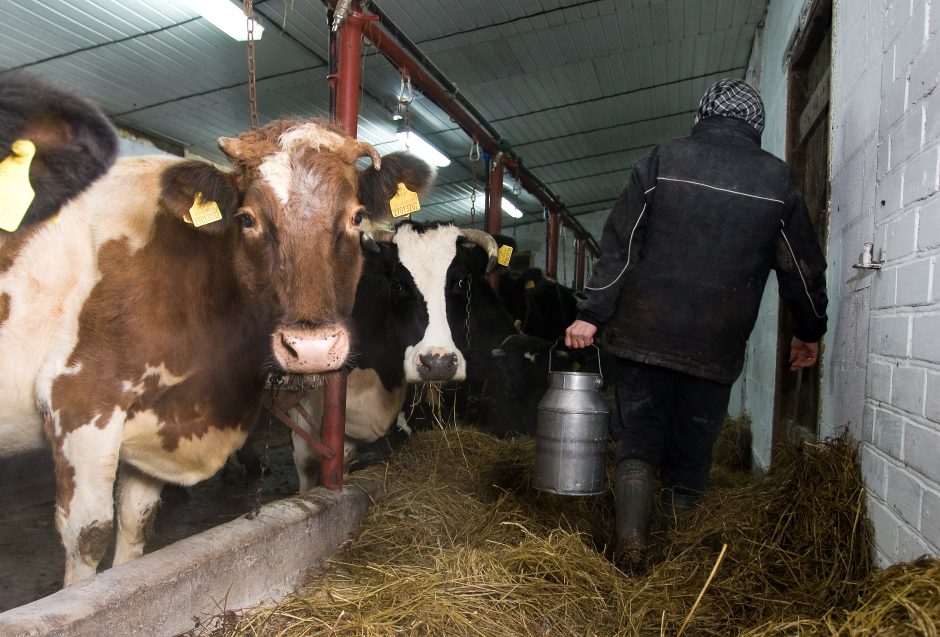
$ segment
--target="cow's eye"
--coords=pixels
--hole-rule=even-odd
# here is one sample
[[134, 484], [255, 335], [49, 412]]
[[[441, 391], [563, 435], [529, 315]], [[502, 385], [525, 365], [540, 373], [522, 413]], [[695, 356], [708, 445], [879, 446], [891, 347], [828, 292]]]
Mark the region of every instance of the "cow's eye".
[[247, 229], [251, 228], [255, 226], [255, 220], [253, 216], [246, 213], [244, 213], [237, 216], [237, 220], [242, 228]]
[[470, 276], [465, 276], [458, 279], [451, 291], [456, 294], [466, 295], [468, 293], [470, 286]]
[[358, 210], [353, 214], [351, 221], [354, 226], [359, 226], [365, 218], [365, 214], [363, 210]]

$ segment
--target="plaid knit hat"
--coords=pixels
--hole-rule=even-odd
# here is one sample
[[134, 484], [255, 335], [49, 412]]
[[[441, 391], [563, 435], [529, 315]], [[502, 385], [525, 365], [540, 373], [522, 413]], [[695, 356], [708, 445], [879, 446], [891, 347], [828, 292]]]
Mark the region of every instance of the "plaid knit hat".
[[722, 79], [711, 86], [705, 93], [700, 102], [697, 113], [699, 119], [715, 116], [729, 117], [744, 120], [761, 133], [764, 127], [764, 109], [762, 100], [758, 91], [745, 81], [737, 79]]

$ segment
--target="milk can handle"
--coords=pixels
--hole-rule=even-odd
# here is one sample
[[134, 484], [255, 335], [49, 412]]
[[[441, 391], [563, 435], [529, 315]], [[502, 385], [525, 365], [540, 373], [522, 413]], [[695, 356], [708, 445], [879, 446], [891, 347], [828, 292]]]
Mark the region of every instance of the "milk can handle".
[[[557, 346], [561, 338], [562, 337], [558, 337], [550, 349], [549, 354], [548, 370], [550, 374], [552, 371], [552, 353]], [[591, 343], [591, 346], [596, 350], [598, 361], [598, 373], [603, 380], [602, 364], [601, 360], [600, 351], [596, 344]]]

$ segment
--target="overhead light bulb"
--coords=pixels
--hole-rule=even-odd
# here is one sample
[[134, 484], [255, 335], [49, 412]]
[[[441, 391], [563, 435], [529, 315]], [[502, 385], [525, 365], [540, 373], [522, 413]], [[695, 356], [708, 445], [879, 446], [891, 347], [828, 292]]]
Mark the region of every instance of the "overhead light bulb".
[[501, 210], [503, 211], [511, 217], [516, 218], [520, 218], [523, 216], [523, 212], [518, 209], [514, 204], [504, 197], [501, 200]]
[[[184, 0], [188, 6], [219, 29], [237, 41], [244, 41], [248, 40], [247, 27], [247, 19], [242, 7], [234, 4], [228, 0]], [[260, 40], [264, 29], [255, 18], [253, 29], [253, 40]]]
[[403, 130], [400, 128], [396, 134], [399, 141], [411, 152], [420, 158], [437, 167], [446, 167], [451, 163], [449, 158], [432, 145], [426, 141], [413, 131], [409, 130]]

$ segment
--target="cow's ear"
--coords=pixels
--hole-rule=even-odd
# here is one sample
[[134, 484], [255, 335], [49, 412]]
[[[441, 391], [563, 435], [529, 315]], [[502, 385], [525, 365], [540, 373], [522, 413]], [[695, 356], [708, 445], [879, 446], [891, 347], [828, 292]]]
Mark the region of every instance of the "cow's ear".
[[117, 156], [119, 138], [107, 118], [96, 105], [78, 96], [22, 72], [10, 72], [0, 83], [0, 161], [10, 156], [14, 141], [21, 140], [31, 142], [36, 152], [29, 165], [29, 178], [34, 195], [22, 221], [24, 226], [44, 220], [57, 213], [61, 207], [109, 169]]
[[430, 190], [436, 176], [436, 170], [426, 162], [415, 156], [404, 152], [394, 152], [381, 158], [381, 170], [364, 169], [359, 172], [359, 200], [373, 216], [373, 220], [377, 222], [388, 221], [392, 219], [389, 200], [398, 193], [398, 184], [403, 183], [407, 188], [420, 196], [425, 194]]
[[223, 231], [239, 206], [240, 194], [235, 176], [204, 162], [186, 161], [175, 164], [164, 172], [161, 186], [160, 207], [163, 212], [172, 216], [202, 232], [215, 233]]

